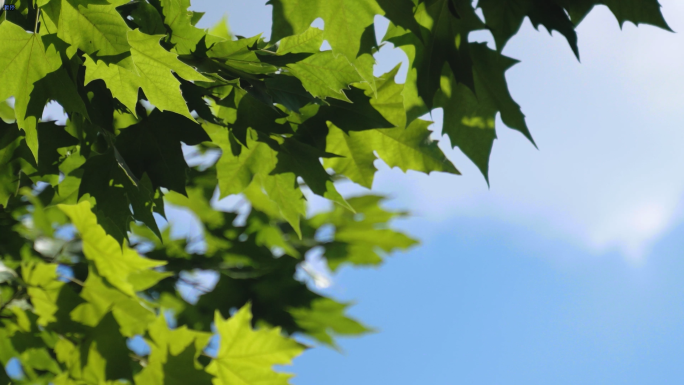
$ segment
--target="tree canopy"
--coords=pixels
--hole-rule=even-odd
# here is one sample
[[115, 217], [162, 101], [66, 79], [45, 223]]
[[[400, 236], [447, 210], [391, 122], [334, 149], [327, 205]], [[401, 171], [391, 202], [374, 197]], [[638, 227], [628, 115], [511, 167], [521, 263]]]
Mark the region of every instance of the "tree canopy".
[[[487, 180], [497, 117], [535, 144], [520, 107], [509, 92], [504, 73], [517, 62], [501, 53], [525, 20], [561, 34], [579, 60], [577, 26], [596, 5], [608, 6], [619, 23], [649, 24], [668, 30], [657, 0], [434, 0], [269, 0], [273, 12], [271, 38], [234, 36], [223, 22], [208, 30], [196, 27], [204, 13], [190, 9], [190, 0], [8, 0], [17, 9], [0, 14], [0, 384], [287, 384], [291, 376], [272, 367], [287, 364], [313, 344], [337, 347], [335, 337], [361, 335], [372, 330], [346, 314], [349, 304], [324, 296], [311, 285], [305, 256], [318, 252], [332, 272], [343, 266], [379, 266], [388, 254], [414, 246], [418, 241], [390, 226], [392, 220], [407, 214], [384, 208], [382, 195], [342, 196], [335, 185], [344, 179], [372, 190], [377, 159], [404, 171], [460, 173], [431, 136], [431, 122], [421, 118], [436, 108], [444, 109], [442, 133], [478, 167]], [[410, 67], [404, 85], [395, 80], [399, 67], [381, 76], [374, 76], [375, 55], [384, 43], [404, 50]], [[165, 224], [165, 204], [188, 209], [200, 223], [202, 232], [199, 238], [175, 238]], [[68, 118], [65, 125], [41, 120], [47, 102], [58, 102]], [[232, 195], [240, 195], [249, 210], [217, 210], [214, 201]], [[314, 194], [332, 201], [330, 210], [307, 216], [307, 197]], [[468, 39], [471, 33], [487, 29], [494, 38], [495, 48]], [[379, 14], [391, 22], [379, 40], [374, 21]], [[216, 285], [208, 285], [202, 277], [215, 276]], [[320, 17], [325, 29], [310, 26]], [[326, 40], [332, 50], [320, 50]], [[15, 372], [4, 370], [13, 361]]]

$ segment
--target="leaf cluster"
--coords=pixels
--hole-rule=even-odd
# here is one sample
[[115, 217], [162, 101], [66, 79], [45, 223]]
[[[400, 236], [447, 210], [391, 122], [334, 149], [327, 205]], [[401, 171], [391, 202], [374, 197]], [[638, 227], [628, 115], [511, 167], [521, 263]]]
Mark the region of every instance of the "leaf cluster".
[[[421, 118], [436, 108], [444, 108], [443, 134], [478, 166], [487, 180], [496, 116], [534, 143], [521, 109], [509, 93], [504, 73], [517, 62], [501, 52], [525, 19], [563, 35], [579, 59], [576, 27], [595, 5], [606, 5], [620, 22], [645, 23], [668, 29], [656, 0], [481, 0], [476, 2], [461, 0], [269, 0], [274, 11], [271, 38], [233, 36], [224, 22], [209, 30], [196, 27], [203, 14], [190, 9], [190, 0], [11, 0], [18, 11], [0, 13], [0, 365], [17, 359], [23, 372], [11, 379], [12, 383], [89, 384], [137, 383], [286, 384], [289, 376], [271, 367], [287, 364], [305, 349], [298, 336], [336, 348], [335, 336], [361, 335], [371, 330], [345, 314], [349, 304], [337, 302], [313, 287], [325, 279], [306, 260], [316, 254], [333, 273], [343, 265], [376, 266], [390, 253], [416, 245], [416, 240], [389, 227], [392, 220], [406, 213], [384, 210], [381, 195], [344, 197], [335, 186], [344, 180], [372, 189], [377, 159], [404, 171], [460, 173], [433, 138], [430, 122]], [[410, 62], [405, 84], [395, 82], [399, 67], [381, 76], [374, 75], [375, 55], [384, 43], [403, 49]], [[192, 239], [172, 236], [172, 227], [163, 225], [168, 205], [187, 211], [199, 223], [200, 235]], [[307, 198], [314, 194], [333, 202], [333, 209], [307, 216]], [[48, 102], [58, 103], [67, 117], [66, 124], [41, 120]], [[246, 209], [218, 210], [215, 200], [239, 194]], [[470, 41], [469, 34], [489, 29], [497, 48]], [[379, 15], [391, 22], [379, 44], [374, 22]], [[325, 29], [310, 27], [316, 18], [323, 18]], [[11, 381], [0, 368], [0, 385]], [[332, 50], [321, 50], [326, 40]]]

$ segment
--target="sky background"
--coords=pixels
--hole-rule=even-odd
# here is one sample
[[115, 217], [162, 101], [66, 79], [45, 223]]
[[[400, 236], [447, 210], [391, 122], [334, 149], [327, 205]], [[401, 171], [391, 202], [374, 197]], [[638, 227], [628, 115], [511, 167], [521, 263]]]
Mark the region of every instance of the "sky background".
[[[522, 107], [539, 150], [500, 122], [490, 165], [490, 189], [475, 166], [457, 150], [449, 149], [446, 137], [441, 145], [464, 175], [404, 173], [386, 168], [380, 160], [374, 190], [392, 196], [389, 206], [410, 210], [413, 216], [397, 225], [421, 239], [422, 246], [392, 257], [380, 269], [341, 269], [325, 292], [339, 299], [356, 302], [350, 313], [380, 332], [357, 339], [340, 339], [344, 353], [321, 347], [307, 352], [286, 370], [296, 373], [293, 385], [380, 384], [681, 384], [684, 377], [684, 216], [684, 150], [684, 99], [679, 95], [684, 87], [684, 37], [647, 26], [619, 25], [606, 7], [597, 7], [578, 28], [581, 64], [576, 60], [563, 36], [535, 30], [527, 20], [503, 52], [522, 61], [506, 75], [512, 95]], [[208, 12], [198, 26], [209, 27], [228, 14], [231, 31], [242, 36], [269, 35], [271, 7], [258, 0], [193, 0], [192, 10]], [[661, 0], [666, 19], [674, 31], [684, 31], [684, 1]], [[400, 50], [388, 46], [378, 56], [378, 75], [406, 58]], [[433, 112], [435, 138], [439, 138], [441, 111]], [[480, 33], [470, 40], [492, 41], [488, 33]], [[363, 190], [344, 185], [341, 190], [353, 194]], [[327, 205], [314, 198], [312, 211]], [[376, 18], [382, 37], [386, 20]], [[177, 223], [184, 216], [175, 210]]]

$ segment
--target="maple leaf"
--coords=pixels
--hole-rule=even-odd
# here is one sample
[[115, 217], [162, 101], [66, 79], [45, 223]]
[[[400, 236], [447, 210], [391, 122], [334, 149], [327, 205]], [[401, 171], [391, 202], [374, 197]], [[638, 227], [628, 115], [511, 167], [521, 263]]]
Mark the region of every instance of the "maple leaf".
[[458, 171], [439, 148], [436, 141], [430, 139], [431, 132], [426, 128], [433, 123], [427, 121], [415, 120], [406, 128], [399, 127], [390, 129], [345, 133], [334, 126], [330, 128], [327, 151], [343, 156], [343, 158], [330, 158], [325, 160], [325, 165], [347, 176], [353, 181], [367, 188], [371, 188], [373, 183], [374, 175], [377, 170], [373, 164], [376, 158], [372, 151], [377, 152], [379, 157], [390, 167], [399, 167], [403, 171], [414, 170], [423, 172], [427, 174], [434, 171], [440, 171], [460, 175]]
[[289, 310], [297, 323], [307, 331], [307, 333], [317, 340], [327, 345], [338, 348], [334, 341], [332, 335], [351, 336], [356, 336], [368, 333], [373, 331], [357, 321], [348, 317], [344, 313], [351, 304], [340, 303], [328, 298], [322, 298], [312, 301], [311, 308], [294, 308]]
[[[164, 34], [167, 32], [162, 17], [155, 7], [151, 4], [146, 2], [139, 2], [135, 3], [131, 3], [136, 7], [129, 13], [130, 19], [141, 32], [151, 35]], [[121, 12], [122, 8], [117, 9]]]
[[190, 0], [162, 0], [160, 1], [164, 16], [164, 23], [171, 31], [169, 38], [170, 42], [174, 44], [174, 48], [178, 54], [189, 54], [194, 51], [199, 41], [206, 35], [206, 31], [195, 27], [192, 19], [193, 14], [187, 10], [190, 6]]
[[489, 160], [493, 142], [496, 138], [495, 127], [496, 114], [500, 112], [503, 122], [509, 127], [522, 133], [532, 144], [536, 146], [519, 105], [512, 99], [506, 83], [505, 71], [518, 62], [490, 49], [484, 43], [471, 43], [471, 50], [474, 63], [475, 92], [464, 86], [455, 82], [453, 77], [443, 81], [441, 90], [436, 99], [437, 105], [444, 108], [444, 118], [443, 133], [449, 136], [452, 146], [457, 146], [476, 164], [489, 184]]
[[[431, 132], [426, 128], [432, 123], [417, 119], [405, 128], [406, 118], [402, 101], [403, 85], [395, 83], [394, 79], [399, 69], [399, 66], [376, 80], [378, 94], [374, 96], [372, 90], [367, 86], [365, 91], [367, 96], [371, 96], [369, 106], [370, 110], [380, 115], [381, 120], [369, 118], [365, 115], [357, 115], [341, 109], [340, 119], [324, 111], [318, 113], [332, 123], [326, 142], [326, 151], [343, 157], [326, 158], [323, 163], [337, 172], [345, 175], [355, 182], [370, 189], [377, 170], [373, 164], [376, 159], [374, 152], [391, 167], [399, 167], [405, 172], [410, 169], [427, 173], [434, 171], [440, 171], [459, 174], [457, 170], [438, 147], [437, 142], [429, 139]], [[361, 106], [361, 102], [355, 102], [352, 106]], [[372, 122], [365, 127], [361, 122]]]
[[293, 76], [289, 76], [284, 74], [279, 74], [264, 81], [269, 94], [273, 97], [273, 102], [281, 104], [290, 110], [299, 113], [301, 108], [305, 107], [307, 104], [316, 102], [316, 100], [311, 94], [307, 92], [302, 83], [299, 79]]
[[391, 212], [384, 209], [379, 205], [385, 197], [374, 195], [367, 195], [348, 199], [349, 204], [353, 207], [355, 212], [337, 206], [331, 211], [318, 214], [309, 220], [308, 224], [318, 228], [325, 225], [331, 225], [335, 227], [335, 232], [331, 240], [325, 243], [325, 257], [331, 270], [336, 271], [342, 264], [367, 265], [377, 265], [383, 263], [382, 252], [388, 253], [397, 250], [408, 249], [419, 242], [402, 233], [388, 228], [388, 221], [405, 214], [400, 212]]
[[329, 97], [342, 100], [349, 101], [344, 91], [352, 83], [362, 81], [363, 79], [351, 63], [343, 56], [335, 56], [332, 51], [324, 51], [310, 56], [305, 59], [293, 64], [289, 64], [288, 68], [293, 75], [300, 79], [305, 89], [315, 97], [324, 98]]
[[208, 123], [203, 126], [211, 138], [213, 144], [218, 146], [222, 151], [222, 155], [217, 162], [216, 166], [220, 198], [243, 192], [253, 183], [264, 189], [269, 199], [277, 206], [280, 213], [300, 235], [300, 217], [305, 214], [304, 198], [300, 189], [297, 185], [295, 176], [291, 173], [275, 174], [271, 173], [277, 166], [277, 153], [266, 143], [260, 142], [255, 139], [256, 135], [251, 129], [247, 132], [245, 145], [239, 145], [241, 149], [238, 156], [233, 154], [230, 143], [228, 130], [220, 126]]
[[[160, 232], [152, 213], [154, 208], [152, 202], [154, 194], [154, 189], [147, 175], [138, 180], [115, 148], [111, 147], [103, 154], [90, 157], [83, 166], [83, 173], [78, 193], [79, 197], [87, 194], [94, 198], [96, 202], [95, 212], [99, 215], [100, 221], [104, 224], [114, 226], [107, 229], [109, 234], [114, 236], [121, 243], [129, 230], [129, 225], [134, 218], [144, 223], [160, 237]], [[134, 210], [132, 216], [129, 206]], [[137, 183], [130, 179], [135, 178]]]
[[576, 25], [580, 23], [589, 12], [597, 5], [606, 5], [614, 15], [622, 28], [625, 22], [631, 22], [638, 26], [640, 24], [649, 24], [663, 29], [668, 31], [672, 31], [666, 22], [661, 11], [661, 6], [658, 0], [633, 0], [629, 1], [611, 0], [583, 0], [579, 1], [569, 0], [557, 0], [557, 3], [565, 8], [572, 20]]
[[204, 126], [213, 143], [221, 148], [222, 155], [216, 164], [220, 199], [232, 194], [237, 194], [241, 192], [249, 186], [256, 175], [267, 175], [276, 167], [276, 152], [265, 143], [257, 141], [253, 138], [257, 135], [248, 132], [246, 136], [245, 144], [238, 155], [233, 155], [229, 138], [229, 133], [226, 128], [212, 124], [205, 124]]
[[176, 55], [163, 49], [159, 44], [162, 35], [147, 35], [136, 29], [127, 33], [130, 50], [130, 55], [111, 62], [100, 60], [95, 61], [87, 56], [85, 84], [97, 79], [102, 79], [115, 97], [120, 100], [134, 115], [138, 94], [138, 89], [142, 88], [151, 104], [163, 111], [171, 111], [184, 116], [194, 121], [183, 97], [180, 90], [180, 82], [173, 76], [172, 71], [184, 80], [212, 82], [191, 67], [179, 61]]
[[579, 52], [577, 44], [577, 35], [574, 29], [574, 25], [564, 9], [558, 4], [552, 1], [536, 0], [480, 0], [477, 5], [482, 9], [487, 24], [494, 36], [497, 48], [501, 51], [509, 39], [517, 33], [525, 17], [528, 17], [536, 29], [541, 24], [550, 32], [556, 30], [565, 36], [575, 55], [579, 60]]
[[38, 159], [39, 147], [37, 124], [42, 114], [44, 106], [49, 99], [57, 100], [69, 111], [75, 111], [87, 116], [84, 105], [71, 81], [62, 66], [60, 55], [55, 46], [51, 44], [46, 45], [44, 39], [49, 41], [50, 37], [27, 32], [19, 26], [10, 22], [3, 22], [0, 26], [0, 79], [0, 101], [15, 96], [15, 103], [14, 108], [19, 128], [24, 130], [26, 134], [26, 142], [35, 158]]
[[[77, 205], [59, 205], [58, 207], [69, 217], [81, 236], [85, 257], [94, 262], [99, 272], [112, 285], [128, 295], [135, 296], [136, 288], [136, 280], [142, 275], [146, 275], [146, 270], [166, 264], [165, 262], [152, 260], [141, 257], [137, 252], [126, 245], [121, 246], [115, 239], [105, 233], [104, 229], [98, 224], [97, 218], [91, 210], [91, 203], [85, 200]], [[144, 288], [138, 287], [139, 291]]]
[[279, 43], [276, 53], [280, 55], [284, 55], [290, 53], [314, 53], [318, 52], [325, 38], [323, 30], [314, 27], [310, 27], [301, 33], [296, 35], [283, 38]]
[[132, 172], [137, 178], [141, 178], [144, 174], [148, 175], [154, 188], [164, 187], [185, 195], [186, 175], [188, 167], [182, 152], [181, 141], [191, 146], [210, 141], [209, 137], [200, 125], [187, 119], [178, 117], [173, 114], [155, 109], [151, 113], [149, 117], [145, 117], [138, 123], [125, 128], [116, 139], [116, 144], [120, 151], [121, 155]]
[[343, 207], [353, 211], [351, 207], [337, 190], [330, 175], [327, 173], [320, 161], [320, 158], [336, 157], [335, 154], [327, 153], [305, 143], [303, 143], [293, 138], [288, 138], [281, 143], [277, 155], [277, 163], [271, 174], [275, 175], [284, 174], [293, 174], [297, 177], [301, 177], [312, 192], [336, 203]]
[[428, 107], [432, 108], [434, 95], [439, 88], [443, 66], [448, 65], [457, 81], [473, 89], [474, 83], [472, 72], [472, 60], [469, 53], [468, 36], [473, 31], [484, 29], [485, 25], [475, 13], [470, 2], [463, 0], [427, 0], [418, 6], [416, 13], [416, 18], [419, 24], [425, 28], [422, 38], [424, 42], [421, 53], [417, 55], [412, 65], [417, 71], [417, 85], [418, 93]]
[[273, 5], [273, 24], [271, 37], [274, 42], [291, 35], [297, 35], [308, 29], [311, 24], [316, 18], [321, 17], [325, 24], [323, 38], [329, 41], [335, 54], [343, 54], [351, 63], [355, 60], [361, 48], [361, 38], [366, 28], [373, 24], [373, 17], [378, 14], [383, 14], [382, 10], [375, 0], [318, 0], [307, 2], [306, 6], [302, 6], [298, 0], [271, 0], [267, 3]]
[[216, 376], [215, 385], [229, 385], [233, 384], [250, 385], [263, 384], [286, 385], [291, 375], [274, 371], [271, 366], [290, 364], [293, 359], [303, 352], [305, 348], [294, 340], [281, 336], [279, 328], [264, 328], [254, 331], [251, 326], [252, 317], [249, 305], [245, 305], [227, 321], [223, 319], [218, 311], [216, 312], [215, 325], [221, 340], [217, 355], [207, 368], [207, 372]]
[[[154, 320], [154, 312], [149, 309], [136, 297], [129, 296], [107, 283], [99, 274], [98, 270], [90, 269], [88, 273], [88, 277], [84, 284], [83, 289], [80, 293], [80, 297], [85, 301], [74, 308], [69, 315], [71, 319], [82, 324], [94, 327], [98, 325], [110, 311], [116, 321], [123, 336], [130, 337], [145, 333], [147, 325]], [[164, 276], [158, 276], [158, 280]]]
[[122, 2], [114, 3], [104, 2], [96, 3], [86, 0], [51, 0], [44, 9], [50, 21], [57, 29], [57, 36], [73, 46], [78, 48], [90, 55], [95, 53], [99, 56], [115, 56], [129, 51], [130, 47], [125, 34], [130, 30], [116, 8]]
[[207, 385], [211, 384], [212, 377], [202, 369], [201, 365], [197, 362], [197, 358], [211, 338], [211, 334], [189, 330], [185, 325], [175, 329], [169, 329], [164, 316], [159, 316], [151, 324], [149, 329], [151, 352], [147, 365], [135, 378], [136, 384], [148, 384], [152, 385], [173, 384], [181, 385], [191, 383], [201, 385]]

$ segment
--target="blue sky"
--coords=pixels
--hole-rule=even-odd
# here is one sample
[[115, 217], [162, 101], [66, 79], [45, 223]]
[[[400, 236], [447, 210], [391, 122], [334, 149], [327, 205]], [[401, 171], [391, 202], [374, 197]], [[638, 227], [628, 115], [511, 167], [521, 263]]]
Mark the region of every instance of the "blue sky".
[[[294, 362], [295, 385], [380, 384], [679, 384], [684, 376], [684, 265], [683, 176], [684, 109], [682, 65], [684, 61], [684, 37], [645, 26], [624, 25], [623, 31], [605, 7], [598, 7], [578, 29], [582, 64], [577, 62], [563, 37], [535, 31], [527, 21], [504, 53], [521, 61], [507, 75], [512, 95], [522, 107], [539, 150], [498, 121], [498, 137], [491, 159], [490, 190], [477, 170], [458, 150], [448, 149], [448, 140], [441, 143], [464, 176], [406, 174], [379, 164], [375, 190], [392, 196], [391, 206], [410, 210], [414, 215], [398, 225], [419, 237], [424, 243], [410, 252], [391, 257], [380, 269], [342, 269], [325, 291], [338, 298], [357, 302], [351, 313], [380, 332], [358, 339], [341, 340], [344, 354], [325, 348], [312, 349]], [[249, 36], [270, 31], [270, 9], [260, 1], [194, 0], [192, 9], [208, 12], [200, 26], [211, 26], [227, 13], [233, 33]], [[684, 3], [676, 0], [662, 0], [664, 14], [674, 31], [684, 31]], [[378, 57], [378, 74], [387, 71], [404, 58], [400, 51], [385, 47]], [[313, 211], [327, 204], [313, 198]], [[363, 192], [360, 188], [342, 187], [348, 193]], [[485, 32], [472, 39], [491, 41]], [[441, 111], [434, 112], [433, 120], [441, 121]], [[439, 136], [440, 124], [432, 126]]]

